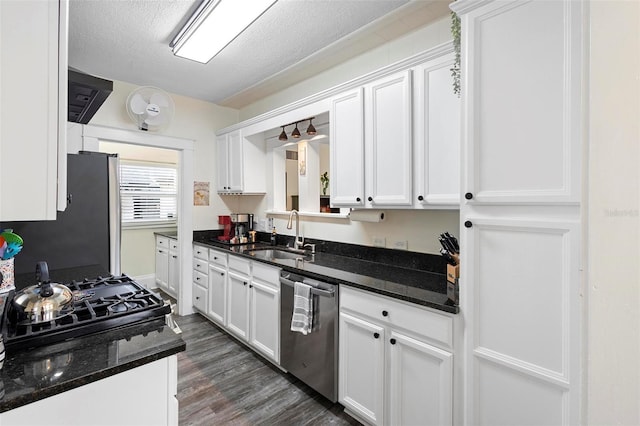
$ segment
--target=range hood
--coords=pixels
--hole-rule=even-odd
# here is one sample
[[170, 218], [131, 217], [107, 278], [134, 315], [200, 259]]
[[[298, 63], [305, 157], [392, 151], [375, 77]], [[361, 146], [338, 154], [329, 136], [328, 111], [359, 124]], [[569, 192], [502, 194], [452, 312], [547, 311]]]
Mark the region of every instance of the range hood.
[[87, 124], [109, 95], [113, 90], [113, 82], [111, 81], [85, 74], [73, 69], [68, 69], [68, 121]]

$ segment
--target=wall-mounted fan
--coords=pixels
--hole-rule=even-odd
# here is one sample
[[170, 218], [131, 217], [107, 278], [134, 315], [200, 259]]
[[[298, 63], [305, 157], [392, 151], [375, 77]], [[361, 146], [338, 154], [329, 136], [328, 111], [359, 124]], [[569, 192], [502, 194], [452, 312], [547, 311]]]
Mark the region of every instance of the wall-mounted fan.
[[146, 130], [156, 131], [167, 126], [173, 117], [174, 111], [174, 103], [169, 94], [161, 89], [150, 86], [145, 86], [137, 89], [130, 93], [126, 101], [127, 111], [130, 117], [140, 130]]

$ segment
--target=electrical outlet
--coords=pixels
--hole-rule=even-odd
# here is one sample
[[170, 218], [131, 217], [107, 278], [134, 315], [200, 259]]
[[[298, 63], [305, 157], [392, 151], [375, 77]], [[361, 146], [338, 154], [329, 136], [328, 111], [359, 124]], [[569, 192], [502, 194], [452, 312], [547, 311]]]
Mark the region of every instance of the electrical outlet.
[[384, 237], [380, 237], [374, 236], [372, 238], [374, 247], [386, 247], [386, 240]]
[[408, 250], [408, 241], [406, 240], [396, 240], [398, 241], [394, 241], [392, 247], [393, 249], [404, 250]]

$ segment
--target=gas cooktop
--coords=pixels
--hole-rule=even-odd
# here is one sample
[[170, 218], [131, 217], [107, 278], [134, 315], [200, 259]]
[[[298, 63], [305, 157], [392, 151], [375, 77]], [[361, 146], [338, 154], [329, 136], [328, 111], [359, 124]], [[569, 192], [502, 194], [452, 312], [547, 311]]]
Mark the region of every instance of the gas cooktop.
[[74, 298], [73, 307], [65, 314], [51, 321], [34, 324], [19, 320], [18, 315], [11, 302], [15, 294], [10, 294], [5, 307], [3, 318], [3, 333], [6, 350], [30, 348], [58, 342], [72, 338], [100, 332], [128, 325], [140, 323], [163, 317], [171, 312], [171, 307], [163, 301], [159, 295], [145, 288], [126, 275], [109, 276], [64, 283], [72, 291]]

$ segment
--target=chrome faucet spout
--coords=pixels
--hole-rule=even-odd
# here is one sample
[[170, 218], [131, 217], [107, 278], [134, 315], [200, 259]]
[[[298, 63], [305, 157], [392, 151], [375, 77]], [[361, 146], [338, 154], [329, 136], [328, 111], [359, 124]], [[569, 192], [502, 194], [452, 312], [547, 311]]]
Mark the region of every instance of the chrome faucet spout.
[[295, 240], [294, 244], [295, 248], [301, 248], [304, 244], [304, 238], [300, 236], [299, 227], [299, 214], [297, 210], [293, 209], [290, 213], [287, 225], [287, 229], [292, 229], [292, 225], [293, 217], [295, 214], [296, 224], [296, 229]]

